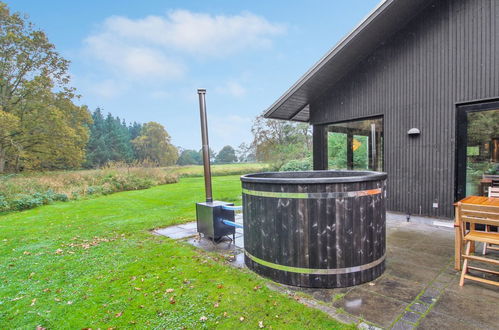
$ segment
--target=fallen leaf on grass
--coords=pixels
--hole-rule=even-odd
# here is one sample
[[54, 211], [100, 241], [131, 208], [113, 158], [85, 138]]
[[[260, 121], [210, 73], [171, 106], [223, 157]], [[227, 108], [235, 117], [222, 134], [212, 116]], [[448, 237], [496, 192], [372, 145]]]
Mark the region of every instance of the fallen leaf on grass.
[[262, 286], [258, 285], [254, 287], [253, 290], [256, 291], [260, 289], [261, 287]]
[[46, 288], [42, 290], [44, 291], [42, 292], [50, 292], [52, 291], [48, 288]]
[[223, 314], [224, 317], [227, 317], [228, 315], [227, 311], [226, 313], [225, 311]]
[[116, 313], [115, 316], [117, 318], [122, 316], [123, 312], [118, 312], [120, 313]]
[[28, 277], [28, 279], [30, 279], [36, 274], [34, 272], [30, 273], [30, 275]]
[[22, 296], [14, 298], [10, 301], [16, 301], [21, 299], [25, 296]]
[[62, 300], [58, 298], [54, 298], [54, 299], [56, 302], [60, 302]]
[[223, 284], [219, 284], [218, 283], [217, 288], [220, 289], [224, 288], [224, 285]]
[[137, 287], [133, 288], [138, 291], [143, 290], [141, 288]]
[[26, 255], [30, 255], [32, 254], [28, 251], [24, 251], [23, 254]]
[[56, 252], [54, 253], [59, 255], [63, 253], [63, 250], [62, 249], [58, 249], [55, 251]]
[[169, 301], [171, 305], [172, 304], [175, 304], [176, 302], [174, 296], [170, 297]]
[[67, 304], [70, 305], [74, 303], [72, 301], [68, 301]]
[[31, 305], [29, 306], [34, 306], [36, 303], [37, 299], [35, 298], [31, 301]]
[[46, 328], [40, 325], [39, 324], [36, 328], [36, 330], [46, 330]]
[[200, 319], [201, 322], [203, 322], [207, 321], [207, 317], [205, 316], [201, 316]]
[[170, 293], [174, 292], [174, 289], [170, 288], [166, 290], [166, 293]]
[[216, 308], [220, 307], [219, 306], [219, 303], [217, 302], [215, 303], [214, 303], [213, 307]]
[[242, 316], [239, 318], [240, 322], [242, 322], [246, 319]]
[[258, 324], [259, 328], [264, 328], [264, 326], [263, 321], [259, 321]]

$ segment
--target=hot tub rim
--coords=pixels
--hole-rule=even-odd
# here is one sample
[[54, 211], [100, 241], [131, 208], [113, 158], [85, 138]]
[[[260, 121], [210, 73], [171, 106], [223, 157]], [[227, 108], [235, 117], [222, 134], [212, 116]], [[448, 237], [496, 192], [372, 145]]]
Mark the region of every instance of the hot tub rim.
[[[315, 171], [301, 171], [271, 172], [252, 173], [243, 175], [240, 178], [243, 183], [256, 183], [279, 184], [318, 184], [341, 183], [350, 183], [386, 180], [387, 176], [386, 172], [367, 171], [357, 170], [317, 170]], [[329, 172], [362, 173], [362, 175], [354, 176], [325, 177], [307, 178], [291, 178], [287, 177], [283, 178], [271, 177], [261, 177], [262, 174], [272, 174], [295, 173], [315, 173], [318, 172], [322, 173]]]

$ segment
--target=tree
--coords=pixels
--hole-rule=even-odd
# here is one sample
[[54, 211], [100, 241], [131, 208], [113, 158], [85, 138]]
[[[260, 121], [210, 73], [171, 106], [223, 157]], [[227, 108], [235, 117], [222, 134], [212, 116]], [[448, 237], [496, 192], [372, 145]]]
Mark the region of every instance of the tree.
[[177, 161], [177, 164], [182, 166], [185, 165], [195, 165], [202, 164], [201, 156], [200, 155], [197, 151], [193, 150], [186, 149], [181, 152], [179, 157]]
[[79, 166], [83, 160], [88, 136], [88, 129], [91, 119], [86, 106], [77, 106], [71, 101], [76, 97], [74, 88], [69, 87], [68, 62], [60, 56], [42, 31], [35, 30], [32, 24], [26, 21], [26, 18], [17, 13], [11, 14], [6, 5], [0, 2], [0, 110], [2, 118], [7, 121], [1, 125], [6, 127], [6, 133], [1, 132], [0, 151], [0, 171], [3, 171], [6, 165], [16, 170], [23, 168], [36, 169], [66, 168]]
[[142, 128], [141, 135], [136, 138], [132, 141], [136, 154], [140, 160], [149, 160], [154, 162], [160, 166], [167, 166], [175, 164], [178, 158], [178, 149], [171, 144], [171, 138], [165, 129], [161, 124], [154, 122], [145, 123]]
[[141, 134], [142, 124], [135, 122], [132, 123], [134, 124], [130, 124], [128, 128], [130, 139], [132, 140], [139, 136]]
[[216, 156], [215, 159], [215, 163], [232, 163], [237, 162], [237, 158], [233, 147], [229, 145], [227, 145], [222, 148]]
[[[210, 163], [214, 163], [216, 158], [216, 154], [210, 147], [209, 150]], [[204, 164], [203, 153], [203, 149], [200, 149], [198, 153], [200, 158], [200, 165], [202, 165]]]
[[133, 157], [133, 152], [128, 129], [126, 124], [123, 125], [119, 117], [114, 118], [109, 112], [104, 123], [106, 134], [105, 133], [109, 160], [114, 161], [119, 161], [130, 162]]
[[35, 77], [47, 77], [60, 88], [62, 92], [72, 94], [75, 90], [68, 87], [69, 79], [68, 69], [69, 61], [65, 60], [55, 51], [55, 47], [48, 39], [43, 31], [35, 30], [33, 25], [18, 13], [11, 14], [5, 3], [0, 2], [0, 92], [0, 105], [4, 111], [11, 112], [13, 107], [31, 94], [33, 90], [27, 86]]
[[255, 151], [257, 161], [263, 161], [273, 163], [278, 169], [289, 160], [300, 159], [310, 157], [311, 153], [312, 136], [310, 125], [302, 123], [295, 123], [279, 120], [267, 119], [259, 115], [255, 120], [252, 127], [253, 139], [252, 145]]
[[236, 151], [237, 156], [239, 162], [252, 162], [256, 161], [255, 149], [253, 144], [247, 144], [245, 142], [241, 143]]
[[6, 160], [7, 152], [10, 148], [16, 150], [18, 147], [15, 140], [16, 132], [20, 131], [19, 130], [19, 118], [16, 116], [9, 113], [5, 112], [0, 108], [0, 174], [4, 171]]

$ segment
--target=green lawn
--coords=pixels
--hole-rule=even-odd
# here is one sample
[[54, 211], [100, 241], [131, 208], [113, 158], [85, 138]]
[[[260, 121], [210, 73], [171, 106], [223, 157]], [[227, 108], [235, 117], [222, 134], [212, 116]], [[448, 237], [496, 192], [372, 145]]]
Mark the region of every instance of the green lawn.
[[[150, 234], [149, 229], [194, 220], [194, 202], [203, 200], [203, 178], [184, 178], [177, 184], [159, 186], [145, 190], [118, 193], [93, 199], [54, 204], [26, 211], [0, 216], [0, 329], [20, 328], [33, 329], [38, 325], [48, 328], [156, 328], [257, 328], [260, 320], [265, 327], [304, 329], [333, 328], [344, 327], [323, 313], [306, 307], [289, 297], [266, 289], [265, 281], [247, 270], [235, 270], [215, 255], [201, 252], [186, 244]], [[240, 202], [240, 184], [238, 176], [214, 177], [214, 196], [218, 199]]]

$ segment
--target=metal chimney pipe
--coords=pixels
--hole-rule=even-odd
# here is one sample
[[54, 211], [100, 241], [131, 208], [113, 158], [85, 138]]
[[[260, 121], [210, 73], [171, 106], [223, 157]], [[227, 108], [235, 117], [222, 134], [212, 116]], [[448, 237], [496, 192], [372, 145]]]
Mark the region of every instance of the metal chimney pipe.
[[206, 108], [206, 104], [205, 99], [206, 89], [198, 89], [199, 102], [200, 110], [201, 131], [202, 137], [202, 148], [204, 169], [205, 191], [206, 198], [206, 202], [213, 202], [212, 193], [211, 173], [210, 158], [209, 149], [208, 132], [207, 123]]

